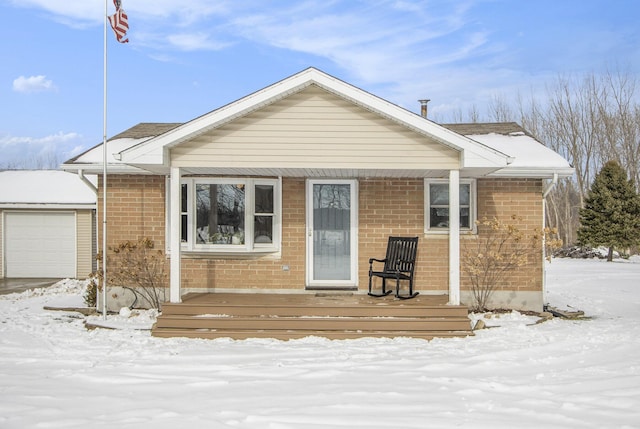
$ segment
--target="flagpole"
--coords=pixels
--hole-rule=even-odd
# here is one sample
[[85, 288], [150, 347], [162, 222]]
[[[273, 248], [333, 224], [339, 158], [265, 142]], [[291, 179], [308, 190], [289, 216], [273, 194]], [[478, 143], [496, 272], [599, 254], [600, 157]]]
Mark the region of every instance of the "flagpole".
[[102, 240], [103, 238], [102, 255], [102, 308], [103, 320], [106, 320], [107, 312], [107, 306], [106, 302], [107, 298], [107, 211], [107, 31], [108, 9], [107, 0], [104, 0], [104, 13], [103, 50], [104, 54], [103, 63], [103, 209], [102, 213], [103, 223]]

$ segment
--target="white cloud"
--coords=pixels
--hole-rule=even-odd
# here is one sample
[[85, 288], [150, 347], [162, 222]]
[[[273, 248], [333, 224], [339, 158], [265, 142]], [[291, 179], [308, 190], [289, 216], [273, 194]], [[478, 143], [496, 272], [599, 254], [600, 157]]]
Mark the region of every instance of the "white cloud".
[[[94, 25], [103, 22], [104, 12], [104, 0], [95, 0], [75, 1], [73, 2], [61, 0], [10, 0], [14, 5], [22, 7], [42, 9], [51, 14], [55, 20], [73, 28], [83, 28], [89, 25]], [[114, 7], [110, 1], [110, 7]]]
[[60, 143], [64, 143], [75, 140], [82, 136], [74, 132], [68, 133], [58, 132], [58, 133], [39, 138], [33, 137], [17, 137], [8, 136], [0, 137], [0, 149], [4, 150], [11, 147], [19, 145], [28, 145], [38, 147], [45, 147], [54, 146]]
[[[238, 52], [251, 44], [288, 51], [305, 59], [317, 58], [319, 63], [332, 62], [339, 70], [339, 77], [410, 109], [419, 110], [417, 98], [431, 98], [430, 111], [444, 113], [452, 105], [486, 105], [487, 92], [503, 91], [519, 85], [535, 83], [540, 79], [532, 73], [528, 56], [518, 51], [524, 48], [501, 36], [491, 21], [482, 19], [489, 3], [484, 0], [465, 0], [457, 3], [446, 0], [387, 0], [365, 1], [323, 0], [183, 0], [123, 0], [123, 5], [129, 16], [131, 46], [161, 62], [182, 62], [181, 52], [217, 51], [239, 45]], [[11, 0], [15, 5], [40, 8], [52, 14], [56, 20], [72, 25], [76, 22], [98, 25], [102, 23], [103, 0], [86, 0], [78, 3], [65, 0]], [[270, 56], [270, 49], [259, 49]], [[249, 60], [240, 54], [238, 61]], [[109, 9], [113, 11], [113, 3], [109, 0]]]
[[[467, 30], [469, 10], [475, 2], [470, 1], [452, 5], [448, 2], [392, 0], [381, 0], [374, 2], [347, 2], [319, 0], [287, 1], [244, 0], [240, 2], [227, 0], [212, 2], [208, 0], [124, 0], [123, 5], [129, 16], [131, 41], [138, 45], [156, 50], [151, 56], [166, 59], [166, 50], [193, 52], [225, 49], [243, 40], [322, 57], [332, 61], [366, 83], [389, 82], [403, 77], [397, 75], [397, 68], [407, 68], [411, 71], [472, 57], [487, 44], [482, 32]], [[15, 4], [43, 8], [66, 23], [75, 19], [102, 23], [100, 0], [87, 0], [79, 3], [62, 0], [14, 0]]]
[[435, 7], [390, 1], [383, 1], [372, 4], [364, 2], [338, 8], [331, 2], [308, 1], [288, 8], [273, 10], [259, 8], [253, 13], [237, 17], [233, 22], [234, 29], [242, 36], [255, 42], [268, 44], [278, 47], [328, 58], [367, 83], [383, 83], [396, 81], [411, 74], [414, 80], [420, 71], [423, 75], [431, 67], [475, 57], [485, 48], [487, 42], [486, 35], [480, 31], [467, 29], [467, 8], [444, 5]]
[[218, 50], [220, 50], [230, 45], [229, 43], [218, 42], [210, 39], [209, 35], [202, 32], [198, 33], [187, 33], [168, 35], [167, 40], [170, 45], [182, 51]]
[[[54, 134], [42, 137], [16, 136], [5, 135], [0, 137], [0, 151], [2, 154], [2, 160], [0, 164], [0, 168], [11, 167], [25, 168], [40, 167], [42, 163], [61, 162], [78, 154], [87, 149], [82, 143], [84, 139], [80, 134], [72, 132], [67, 133], [59, 132]], [[48, 167], [54, 168], [58, 165], [49, 165]]]
[[[179, 25], [186, 26], [215, 14], [223, 13], [225, 1], [193, 0], [123, 0], [122, 6], [129, 16], [130, 23], [162, 19], [166, 25]], [[104, 19], [104, 0], [87, 0], [79, 1], [57, 0], [10, 0], [14, 5], [22, 7], [43, 9], [51, 14], [58, 21], [73, 28], [84, 27], [91, 25], [102, 24]], [[108, 0], [107, 14], [111, 14], [115, 11], [112, 1]]]
[[17, 92], [24, 93], [35, 93], [40, 92], [55, 91], [56, 88], [52, 81], [47, 79], [45, 75], [40, 75], [36, 76], [31, 76], [29, 77], [21, 76], [17, 78], [13, 81], [13, 90]]

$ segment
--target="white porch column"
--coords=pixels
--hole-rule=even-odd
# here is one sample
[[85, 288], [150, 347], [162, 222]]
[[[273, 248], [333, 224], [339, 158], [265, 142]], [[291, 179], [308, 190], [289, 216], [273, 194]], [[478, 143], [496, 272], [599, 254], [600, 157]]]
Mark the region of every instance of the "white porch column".
[[180, 168], [175, 167], [171, 167], [170, 174], [170, 207], [169, 205], [170, 214], [170, 303], [181, 303], [181, 185], [180, 181], [181, 177]]
[[449, 301], [448, 305], [460, 305], [460, 196], [459, 192], [460, 176], [459, 170], [450, 170], [449, 175]]

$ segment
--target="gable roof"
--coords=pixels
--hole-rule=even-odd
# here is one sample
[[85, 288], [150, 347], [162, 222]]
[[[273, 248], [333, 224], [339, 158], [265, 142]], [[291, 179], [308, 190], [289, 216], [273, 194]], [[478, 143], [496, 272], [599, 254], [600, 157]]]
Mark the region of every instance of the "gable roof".
[[315, 85], [339, 97], [401, 125], [451, 148], [461, 152], [461, 168], [470, 168], [475, 167], [499, 169], [507, 166], [510, 161], [508, 156], [500, 152], [452, 131], [418, 115], [351, 85], [314, 68], [309, 68], [303, 71], [234, 102], [197, 118], [156, 137], [123, 151], [122, 159], [125, 163], [141, 167], [148, 166], [168, 166], [168, 150], [173, 147], [257, 110], [303, 90], [311, 85]]
[[[181, 123], [140, 123], [114, 136], [107, 140], [107, 162], [110, 173], [124, 173], [141, 172], [139, 169], [128, 166], [114, 156], [124, 150], [137, 145], [147, 140], [165, 133], [183, 124]], [[86, 170], [88, 172], [99, 173], [102, 169], [102, 165], [104, 156], [103, 149], [103, 143], [99, 143], [88, 150], [63, 163], [61, 167], [64, 170]]]
[[[438, 124], [311, 67], [310, 68], [213, 111], [185, 123], [141, 123], [113, 137], [107, 142], [108, 164], [110, 173], [166, 174], [170, 163], [169, 156], [170, 150], [184, 143], [193, 141], [204, 135], [221, 129], [239, 119], [266, 108], [315, 86], [355, 106], [394, 123], [407, 130], [459, 153], [459, 168], [470, 176], [538, 177], [549, 178], [557, 174], [562, 177], [573, 175], [573, 170], [566, 160], [552, 150], [547, 148], [514, 122], [494, 123]], [[101, 171], [103, 158], [102, 143], [62, 165], [67, 170]], [[278, 175], [286, 175], [284, 170], [272, 169], [270, 173]], [[220, 174], [238, 174], [235, 169], [233, 173], [219, 169]], [[346, 170], [352, 175], [358, 175], [357, 170]], [[358, 174], [366, 176], [370, 171], [363, 170]], [[303, 170], [292, 171], [287, 174], [297, 174]], [[262, 174], [254, 169], [251, 174]], [[443, 174], [435, 171], [431, 174]]]

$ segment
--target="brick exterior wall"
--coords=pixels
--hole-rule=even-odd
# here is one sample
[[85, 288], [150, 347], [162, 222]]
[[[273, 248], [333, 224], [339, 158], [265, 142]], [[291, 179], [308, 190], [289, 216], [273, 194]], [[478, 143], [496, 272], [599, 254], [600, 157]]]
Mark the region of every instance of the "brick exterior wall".
[[[448, 289], [448, 235], [424, 235], [424, 183], [422, 179], [359, 179], [359, 288], [366, 291], [368, 283], [368, 258], [373, 257], [384, 257], [388, 235], [420, 236], [416, 277], [416, 290], [446, 293]], [[304, 290], [306, 249], [305, 244], [305, 180], [301, 178], [283, 178], [282, 235], [282, 251], [279, 258], [273, 256], [259, 257], [246, 255], [234, 257], [183, 255], [182, 270], [182, 290], [245, 289], [275, 289]], [[114, 246], [124, 241], [147, 237], [154, 240], [158, 248], [165, 249], [165, 178], [161, 176], [125, 175], [110, 175], [108, 183], [108, 246]], [[513, 213], [523, 217], [519, 228], [529, 234], [540, 228], [542, 220], [542, 181], [531, 179], [479, 179], [477, 183], [478, 218], [488, 217], [509, 220]], [[510, 278], [505, 290], [542, 291], [542, 258], [537, 258], [534, 264], [521, 269]], [[98, 213], [99, 223], [102, 218], [102, 183], [100, 182]], [[462, 235], [462, 245], [483, 238]], [[468, 280], [461, 274], [462, 289], [468, 288]], [[99, 239], [102, 244], [102, 228], [99, 228]], [[289, 271], [283, 270], [283, 266], [289, 266]]]
[[[359, 257], [360, 289], [368, 285], [368, 257], [384, 257], [388, 235], [420, 236], [415, 277], [416, 290], [448, 292], [448, 262], [449, 246], [448, 235], [424, 234], [424, 183], [422, 179], [360, 180], [360, 206]], [[522, 179], [478, 179], [477, 184], [478, 218], [497, 218], [506, 222], [514, 222], [510, 217], [515, 214], [523, 218], [515, 225], [529, 237], [542, 227], [542, 181]], [[521, 268], [510, 276], [508, 282], [497, 290], [517, 290], [542, 291], [542, 265], [541, 258], [536, 258], [531, 264]], [[461, 247], [472, 245], [483, 239], [483, 230], [477, 236], [461, 234]], [[461, 290], [469, 289], [469, 280], [463, 272], [461, 278]]]
[[[107, 181], [107, 247], [113, 248], [126, 241], [134, 242], [143, 237], [152, 239], [157, 249], [165, 249], [165, 227], [165, 180], [164, 176], [138, 175], [109, 175]], [[103, 198], [104, 192], [103, 177], [99, 175], [98, 186], [98, 202], [97, 217], [99, 252], [102, 253], [103, 245]], [[108, 271], [112, 265], [108, 265]]]
[[[269, 289], [274, 290], [281, 289], [304, 290], [305, 284], [305, 262], [306, 258], [305, 239], [305, 179], [283, 179], [282, 233], [282, 249], [280, 259], [272, 256], [262, 257], [243, 256], [235, 257], [220, 257], [216, 258], [211, 256], [195, 257], [186, 256], [183, 260], [182, 267], [182, 288], [191, 289], [197, 288], [252, 289]], [[285, 265], [289, 267], [288, 271], [282, 270]]]
[[[534, 234], [542, 229], [543, 215], [543, 205], [542, 200], [543, 184], [541, 179], [480, 179], [478, 183], [478, 219], [495, 217], [506, 223], [514, 223], [524, 234], [524, 240], [529, 240]], [[504, 287], [498, 288], [498, 290], [518, 291], [542, 291], [543, 283], [543, 271], [542, 248], [541, 243], [539, 248], [529, 260], [529, 264], [518, 269], [510, 275]], [[513, 214], [523, 219], [516, 222], [510, 219]], [[483, 231], [481, 228], [478, 235], [479, 240], [483, 237]]]

